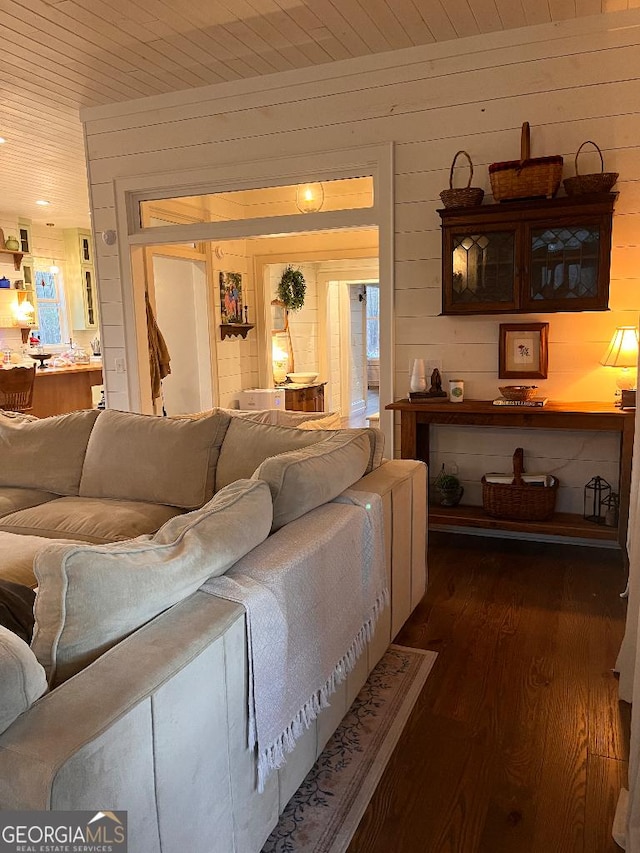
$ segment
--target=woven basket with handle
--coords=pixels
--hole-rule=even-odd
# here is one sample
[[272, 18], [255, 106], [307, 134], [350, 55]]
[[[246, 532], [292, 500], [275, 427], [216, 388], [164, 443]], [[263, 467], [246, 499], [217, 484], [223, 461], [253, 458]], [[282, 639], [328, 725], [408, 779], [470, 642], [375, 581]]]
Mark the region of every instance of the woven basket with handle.
[[563, 157], [559, 155], [535, 158], [530, 158], [530, 130], [528, 122], [524, 122], [521, 131], [521, 159], [517, 161], [496, 162], [489, 166], [489, 173], [493, 196], [496, 201], [503, 201], [541, 197], [552, 198], [558, 190], [562, 175]]
[[[595, 142], [588, 140], [581, 144], [576, 153], [575, 160], [575, 166], [576, 174], [574, 177], [566, 178], [563, 182], [565, 190], [568, 196], [573, 196], [594, 193], [605, 193], [610, 191], [618, 179], [619, 173], [614, 173], [604, 172], [604, 163], [601, 150]], [[597, 173], [582, 175], [579, 174], [578, 162], [578, 157], [582, 149], [586, 145], [593, 145], [599, 154], [601, 165], [601, 173]]]
[[[450, 170], [449, 189], [439, 193], [445, 208], [479, 206], [482, 202], [485, 191], [481, 188], [470, 187], [473, 175], [473, 165], [469, 155], [465, 150], [460, 150], [455, 155]], [[467, 158], [469, 166], [470, 172], [467, 186], [463, 188], [453, 188], [453, 176], [457, 158], [462, 154]]]
[[488, 483], [483, 475], [482, 479], [483, 509], [489, 515], [497, 518], [527, 521], [540, 521], [548, 519], [553, 515], [559, 482], [557, 478], [551, 477], [551, 485], [543, 486], [525, 483], [521, 478], [524, 471], [523, 448], [517, 448], [513, 455], [514, 478], [511, 484]]

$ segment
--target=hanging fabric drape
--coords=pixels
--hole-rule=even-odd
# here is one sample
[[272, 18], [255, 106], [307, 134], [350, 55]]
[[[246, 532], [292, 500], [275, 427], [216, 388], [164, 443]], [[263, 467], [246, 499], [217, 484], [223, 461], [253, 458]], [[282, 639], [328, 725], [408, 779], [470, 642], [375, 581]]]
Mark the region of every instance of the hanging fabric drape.
[[640, 420], [636, 417], [627, 542], [629, 562], [628, 603], [625, 633], [616, 664], [616, 669], [619, 673], [619, 698], [632, 704], [628, 778], [629, 788], [621, 791], [613, 829], [614, 840], [629, 853], [640, 853], [640, 623], [640, 443]]
[[152, 401], [156, 400], [161, 394], [161, 380], [171, 373], [169, 352], [163, 336], [158, 327], [150, 302], [148, 294], [145, 292], [146, 311], [150, 368]]

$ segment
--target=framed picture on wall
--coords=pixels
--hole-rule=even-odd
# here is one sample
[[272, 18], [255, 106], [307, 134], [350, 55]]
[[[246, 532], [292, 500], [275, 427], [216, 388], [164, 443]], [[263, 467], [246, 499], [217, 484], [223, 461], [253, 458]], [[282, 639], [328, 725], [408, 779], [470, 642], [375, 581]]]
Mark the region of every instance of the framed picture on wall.
[[219, 272], [219, 279], [220, 298], [221, 308], [221, 324], [228, 324], [243, 323], [243, 306], [242, 283], [242, 274], [234, 272]]
[[499, 378], [512, 379], [547, 378], [548, 366], [548, 323], [523, 323], [519, 324], [500, 324], [499, 345]]

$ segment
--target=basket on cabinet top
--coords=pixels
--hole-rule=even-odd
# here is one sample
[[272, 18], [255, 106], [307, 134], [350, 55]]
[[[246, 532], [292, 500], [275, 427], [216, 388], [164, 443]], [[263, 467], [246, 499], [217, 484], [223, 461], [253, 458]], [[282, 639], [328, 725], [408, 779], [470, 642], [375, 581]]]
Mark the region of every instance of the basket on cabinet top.
[[489, 173], [494, 201], [504, 201], [542, 197], [553, 198], [558, 190], [562, 176], [563, 156], [556, 155], [534, 158], [530, 158], [530, 130], [528, 122], [524, 122], [521, 131], [521, 160], [498, 162], [489, 165]]
[[[575, 156], [575, 166], [576, 176], [564, 179], [563, 184], [566, 192], [568, 196], [573, 196], [594, 193], [606, 193], [610, 191], [618, 179], [619, 173], [608, 172], [604, 172], [604, 162], [601, 151], [595, 142], [588, 140], [581, 144]], [[580, 175], [578, 165], [578, 158], [585, 144], [594, 146], [599, 155], [601, 166], [601, 172], [597, 173]]]
[[549, 476], [549, 485], [543, 486], [524, 482], [522, 478], [524, 471], [523, 448], [516, 448], [513, 458], [514, 477], [511, 484], [497, 483], [489, 483], [484, 475], [481, 480], [482, 486], [483, 508], [488, 515], [497, 518], [522, 521], [541, 521], [549, 519], [554, 513], [559, 480], [555, 477]]
[[[473, 176], [473, 164], [469, 155], [465, 150], [460, 150], [455, 155], [450, 169], [449, 184], [449, 188], [440, 192], [440, 196], [445, 208], [466, 207], [474, 207], [481, 204], [484, 196], [484, 189], [470, 186]], [[462, 188], [453, 188], [453, 178], [456, 161], [459, 155], [464, 155], [468, 161], [470, 173], [467, 186]]]

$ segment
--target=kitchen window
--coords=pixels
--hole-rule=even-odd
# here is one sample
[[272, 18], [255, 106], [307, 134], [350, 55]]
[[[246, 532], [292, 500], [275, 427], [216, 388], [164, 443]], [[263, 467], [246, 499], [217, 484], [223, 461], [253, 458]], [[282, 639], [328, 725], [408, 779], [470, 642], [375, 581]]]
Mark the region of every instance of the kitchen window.
[[61, 345], [68, 340], [68, 332], [63, 287], [60, 272], [45, 271], [36, 267], [34, 276], [35, 280], [35, 294], [39, 327], [35, 332], [39, 336], [41, 345]]

